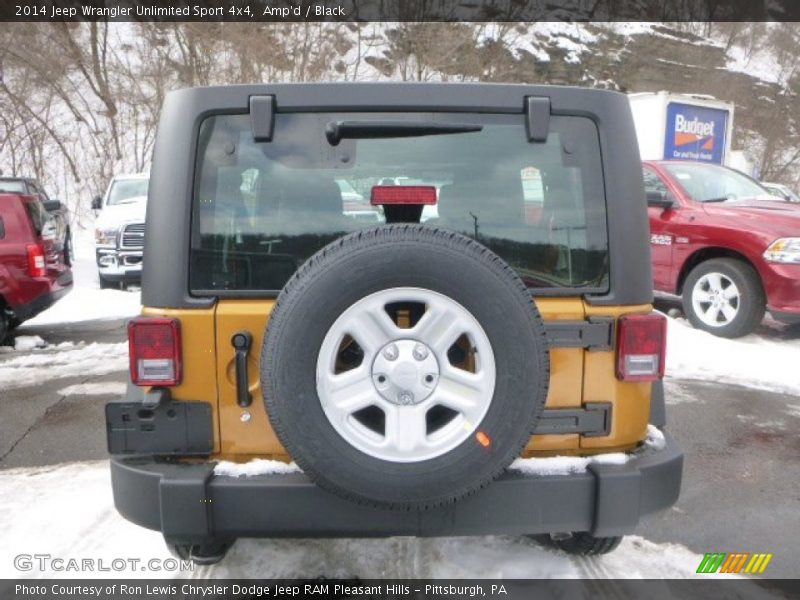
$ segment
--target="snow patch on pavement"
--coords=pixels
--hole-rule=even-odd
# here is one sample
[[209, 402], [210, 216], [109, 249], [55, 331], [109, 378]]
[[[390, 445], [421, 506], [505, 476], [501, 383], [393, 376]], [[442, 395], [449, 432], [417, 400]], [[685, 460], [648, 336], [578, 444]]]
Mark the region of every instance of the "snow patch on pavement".
[[44, 311], [32, 319], [24, 322], [20, 328], [96, 320], [102, 320], [126, 318], [138, 315], [141, 309], [141, 302], [139, 293], [110, 290], [75, 288], [50, 308]]
[[[113, 507], [108, 461], [101, 461], [50, 467], [0, 471], [0, 531], [4, 532], [0, 553], [0, 578], [20, 577], [14, 566], [14, 557], [21, 554], [47, 554], [54, 558], [104, 560], [107, 565], [117, 558], [125, 560], [126, 570], [94, 571], [90, 576], [103, 578], [136, 577], [291, 578], [295, 577], [390, 578], [417, 577], [519, 578], [540, 577], [574, 578], [587, 577], [693, 577], [702, 557], [679, 545], [653, 543], [637, 536], [627, 537], [613, 554], [582, 560], [541, 546], [526, 537], [498, 536], [451, 538], [323, 539], [287, 539], [239, 540], [222, 564], [195, 568], [194, 572], [142, 571], [141, 566], [151, 559], [169, 559], [161, 534], [137, 526], [123, 519]], [[25, 576], [53, 578], [81, 578], [84, 572], [41, 570], [34, 560], [33, 570]], [[137, 568], [130, 567], [130, 559], [139, 559]]]
[[35, 385], [43, 380], [70, 377], [86, 377], [128, 370], [128, 343], [120, 343], [94, 343], [52, 352], [46, 350], [14, 357], [0, 361], [0, 389], [9, 389]]
[[73, 289], [51, 307], [30, 320], [24, 322], [20, 327], [21, 331], [27, 327], [79, 322], [94, 320], [120, 319], [139, 315], [141, 308], [141, 296], [139, 292], [128, 292], [110, 289], [100, 289], [95, 256], [93, 228], [75, 228], [73, 235], [75, 258], [72, 268], [74, 283]]
[[[703, 401], [696, 393], [686, 389], [675, 380], [668, 379], [664, 382], [665, 388], [665, 402], [667, 405], [688, 404]], [[670, 350], [668, 346], [667, 352], [669, 355]]]
[[24, 336], [17, 336], [14, 340], [14, 350], [19, 351], [29, 351], [38, 348], [46, 347], [47, 343], [39, 336], [35, 335]]
[[58, 391], [59, 396], [88, 395], [121, 395], [125, 393], [127, 384], [119, 382], [104, 382], [102, 383], [87, 383], [72, 385]]
[[756, 423], [755, 422], [755, 426], [761, 429], [775, 430], [782, 431], [786, 430], [786, 423], [782, 420], [770, 420], [772, 421], [767, 421]]
[[772, 341], [761, 336], [753, 334], [734, 340], [716, 337], [706, 332], [693, 328], [685, 321], [668, 318], [668, 332], [666, 377], [694, 380], [710, 380], [776, 392], [796, 395], [800, 389], [800, 371], [797, 367], [800, 362], [800, 339]]
[[[102, 558], [109, 566], [113, 558], [165, 559], [170, 557], [159, 533], [140, 528], [122, 519], [114, 509], [111, 491], [109, 466], [107, 460], [62, 466], [0, 471], [0, 531], [4, 532], [3, 543], [0, 547], [0, 578], [37, 577], [66, 578], [96, 577], [102, 578], [162, 576], [162, 573], [142, 572], [135, 570], [83, 573], [71, 571], [41, 571], [34, 561], [33, 570], [22, 574], [14, 568], [14, 557], [23, 554], [47, 554], [54, 558], [75, 559], [89, 558], [96, 561]], [[163, 576], [178, 576], [180, 573], [164, 573]]]
[[795, 417], [800, 418], [800, 405], [789, 404], [786, 408], [788, 410], [784, 411], [791, 416]]
[[260, 475], [302, 473], [302, 471], [294, 462], [288, 464], [277, 460], [255, 459], [245, 463], [238, 463], [227, 461], [221, 461], [217, 463], [214, 469], [214, 474], [219, 476], [240, 477], [250, 477]]

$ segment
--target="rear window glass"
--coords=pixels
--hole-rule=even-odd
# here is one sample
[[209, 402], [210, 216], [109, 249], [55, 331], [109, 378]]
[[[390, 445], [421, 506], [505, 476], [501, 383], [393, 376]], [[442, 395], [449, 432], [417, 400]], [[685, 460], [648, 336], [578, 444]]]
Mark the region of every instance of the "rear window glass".
[[36, 197], [33, 197], [36, 199], [23, 202], [37, 235], [41, 235], [49, 217], [45, 209], [40, 200]]
[[[421, 223], [459, 231], [488, 246], [510, 264], [530, 288], [606, 291], [608, 277], [606, 212], [598, 136], [594, 123], [587, 118], [552, 116], [547, 143], [528, 143], [522, 115], [431, 113], [277, 113], [272, 142], [254, 142], [249, 115], [219, 115], [205, 119], [200, 129], [194, 193], [190, 279], [193, 292], [278, 291], [304, 260], [340, 235], [386, 222], [382, 208], [369, 205], [372, 188], [377, 185], [424, 185], [436, 187], [437, 204], [423, 208]], [[333, 146], [324, 133], [331, 122], [344, 121], [404, 121], [481, 126], [480, 131], [403, 137], [343, 139]]]

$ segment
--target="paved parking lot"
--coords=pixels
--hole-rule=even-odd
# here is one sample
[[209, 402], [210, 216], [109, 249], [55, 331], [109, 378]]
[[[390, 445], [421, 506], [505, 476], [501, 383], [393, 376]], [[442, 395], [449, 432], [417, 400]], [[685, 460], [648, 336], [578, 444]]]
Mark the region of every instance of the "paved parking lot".
[[[800, 504], [800, 397], [766, 392], [711, 382], [668, 380], [667, 387], [669, 429], [686, 451], [684, 485], [680, 501], [671, 510], [644, 520], [637, 533], [654, 542], [679, 542], [695, 552], [771, 552], [775, 555], [767, 573], [770, 577], [795, 577], [800, 570], [800, 555], [796, 551], [800, 528], [797, 516]], [[128, 374], [123, 368], [97, 375], [89, 363], [82, 374], [36, 382], [32, 385], [3, 390], [0, 405], [0, 468], [4, 469], [106, 458], [103, 403], [121, 390]], [[64, 342], [113, 344], [125, 341], [124, 320], [77, 323], [26, 329], [21, 333], [43, 337], [51, 346]], [[794, 339], [798, 331], [781, 329], [775, 335]], [[20, 352], [0, 354], [0, 365], [11, 356], [19, 357]], [[51, 350], [34, 351], [38, 355]]]

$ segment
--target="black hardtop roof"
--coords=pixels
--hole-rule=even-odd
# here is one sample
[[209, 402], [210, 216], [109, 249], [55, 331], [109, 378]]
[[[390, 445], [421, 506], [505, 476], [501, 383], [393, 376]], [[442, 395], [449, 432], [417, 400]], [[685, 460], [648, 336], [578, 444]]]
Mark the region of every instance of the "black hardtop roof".
[[536, 84], [423, 82], [324, 82], [320, 83], [284, 83], [240, 84], [179, 89], [168, 93], [168, 99], [181, 102], [193, 101], [208, 109], [215, 104], [227, 104], [231, 99], [259, 95], [275, 95], [278, 111], [312, 109], [417, 110], [457, 110], [515, 112], [522, 111], [525, 96], [544, 96], [550, 98], [556, 110], [563, 104], [586, 103], [586, 108], [595, 103], [620, 102], [627, 104], [627, 96], [619, 92], [600, 89]]

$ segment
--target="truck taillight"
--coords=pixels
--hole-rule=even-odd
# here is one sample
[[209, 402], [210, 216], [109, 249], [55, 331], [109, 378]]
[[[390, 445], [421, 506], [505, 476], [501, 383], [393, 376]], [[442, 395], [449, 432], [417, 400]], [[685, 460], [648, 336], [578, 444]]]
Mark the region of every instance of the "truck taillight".
[[30, 244], [26, 246], [28, 271], [29, 276], [33, 278], [42, 277], [46, 276], [46, 268], [44, 251], [41, 245], [37, 244]]
[[175, 319], [159, 317], [137, 317], [128, 322], [130, 373], [132, 382], [139, 386], [172, 386], [180, 383], [182, 373], [180, 323]]
[[663, 378], [665, 367], [667, 322], [665, 316], [655, 313], [641, 315], [627, 315], [620, 318], [618, 322], [617, 353], [617, 378], [626, 381], [653, 381]]

